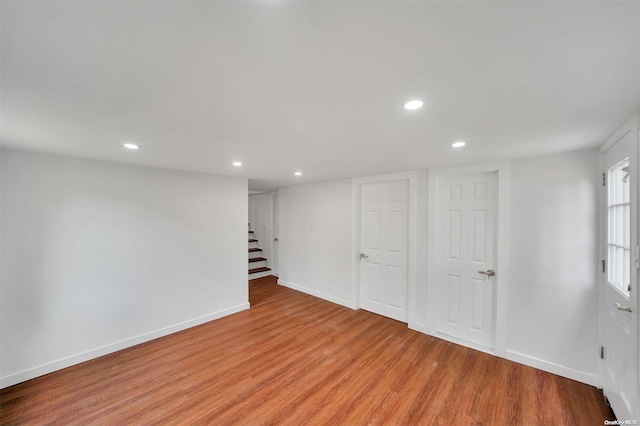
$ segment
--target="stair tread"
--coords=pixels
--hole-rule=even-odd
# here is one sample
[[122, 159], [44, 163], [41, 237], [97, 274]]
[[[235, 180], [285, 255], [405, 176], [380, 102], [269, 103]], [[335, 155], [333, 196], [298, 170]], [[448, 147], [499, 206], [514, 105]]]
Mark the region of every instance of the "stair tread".
[[257, 247], [253, 247], [255, 248], [249, 248], [248, 250], [249, 252], [253, 252], [262, 251], [262, 249]]
[[266, 261], [267, 259], [263, 257], [254, 257], [256, 258], [252, 258], [248, 260], [250, 264], [252, 262]]
[[258, 242], [258, 240], [256, 239], [249, 239], [248, 242]]
[[265, 267], [261, 267], [259, 268], [249, 269], [248, 272], [250, 274], [261, 272], [271, 271], [271, 268]]

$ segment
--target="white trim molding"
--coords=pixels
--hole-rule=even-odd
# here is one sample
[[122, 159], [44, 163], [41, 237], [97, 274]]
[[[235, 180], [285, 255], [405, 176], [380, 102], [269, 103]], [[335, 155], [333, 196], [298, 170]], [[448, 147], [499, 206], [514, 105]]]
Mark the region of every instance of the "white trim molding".
[[633, 131], [637, 132], [639, 127], [640, 117], [640, 113], [636, 113], [629, 119], [613, 134], [601, 145], [599, 149], [601, 153], [605, 152], [614, 145], [628, 133]]
[[506, 352], [506, 359], [534, 368], [587, 384], [596, 387], [598, 386], [598, 378], [596, 374], [574, 369], [558, 364], [547, 361], [514, 351], [508, 350]]
[[301, 285], [286, 281], [278, 279], [278, 284], [291, 289], [328, 301], [351, 309], [358, 309], [355, 304], [350, 301], [330, 295], [326, 293], [309, 288]]
[[126, 339], [48, 363], [4, 377], [0, 378], [0, 389], [7, 387], [65, 368], [112, 353], [121, 350], [175, 333], [236, 313], [250, 308], [249, 302], [238, 305], [160, 329]]

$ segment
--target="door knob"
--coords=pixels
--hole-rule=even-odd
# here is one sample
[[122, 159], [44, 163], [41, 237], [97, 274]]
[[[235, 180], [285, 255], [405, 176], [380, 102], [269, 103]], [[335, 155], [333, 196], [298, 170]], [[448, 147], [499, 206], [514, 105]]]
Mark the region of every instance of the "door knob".
[[624, 306], [617, 302], [616, 301], [616, 306], [618, 310], [628, 312], [632, 312], [632, 309], [630, 307]]
[[495, 275], [495, 271], [491, 269], [486, 270], [488, 271], [478, 271], [478, 273], [489, 276], [490, 277]]
[[368, 256], [364, 253], [360, 253], [360, 259], [365, 259], [369, 257], [370, 256]]

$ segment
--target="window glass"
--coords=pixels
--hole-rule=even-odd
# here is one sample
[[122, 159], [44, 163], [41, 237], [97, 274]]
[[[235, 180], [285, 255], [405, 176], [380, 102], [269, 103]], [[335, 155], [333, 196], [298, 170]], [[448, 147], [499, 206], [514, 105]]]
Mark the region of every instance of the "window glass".
[[631, 264], [630, 229], [630, 181], [628, 173], [629, 167], [629, 157], [609, 168], [607, 177], [608, 223], [607, 229], [608, 253], [607, 265], [608, 273], [608, 282], [624, 294], [629, 296]]

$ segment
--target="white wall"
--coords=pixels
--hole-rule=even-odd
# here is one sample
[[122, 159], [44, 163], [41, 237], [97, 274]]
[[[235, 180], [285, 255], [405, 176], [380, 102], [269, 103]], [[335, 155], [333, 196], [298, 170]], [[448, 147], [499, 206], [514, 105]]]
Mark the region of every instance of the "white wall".
[[597, 255], [598, 215], [597, 196], [599, 175], [597, 150], [584, 150], [567, 153], [515, 160], [511, 165], [511, 206], [510, 271], [508, 295], [508, 332], [507, 341], [509, 358], [564, 375], [570, 374], [578, 380], [594, 383], [596, 379], [598, 343], [597, 334], [597, 294], [598, 260]]
[[[138, 167], [2, 149], [0, 168], [2, 251], [0, 321], [2, 387], [248, 307], [246, 273], [247, 180]], [[590, 383], [594, 382], [597, 362], [597, 151], [586, 150], [511, 161], [510, 186], [510, 266], [507, 317], [507, 354], [508, 358]], [[354, 307], [351, 276], [352, 200], [352, 179], [285, 188], [280, 190], [280, 283], [349, 307]], [[426, 238], [421, 236], [416, 246], [426, 248]], [[414, 312], [419, 319], [425, 312]]]
[[[591, 384], [596, 383], [597, 351], [597, 230], [598, 150], [583, 150], [572, 152], [515, 160], [508, 167], [509, 202], [505, 206], [507, 216], [500, 219], [511, 224], [507, 239], [509, 261], [506, 302], [506, 355], [509, 359]], [[357, 304], [349, 292], [350, 286], [348, 272], [356, 254], [349, 250], [348, 238], [352, 230], [346, 219], [351, 212], [350, 180], [280, 189], [281, 283], [311, 294], [351, 307]], [[414, 319], [413, 327], [421, 331], [427, 329], [421, 326], [428, 314], [425, 299], [425, 281], [418, 279], [410, 314]], [[423, 252], [428, 244], [426, 232], [418, 234], [416, 245], [418, 268], [424, 268]], [[424, 202], [426, 195], [418, 191], [418, 217], [425, 218], [427, 206]]]
[[0, 316], [1, 363], [0, 372], [3, 387], [119, 349], [248, 308], [246, 241], [247, 205], [247, 180], [243, 179], [131, 166], [11, 150], [1, 150], [1, 242], [2, 256]]
[[279, 283], [296, 289], [352, 308], [355, 303], [352, 297], [351, 274], [351, 190], [351, 179], [283, 188], [279, 190], [279, 260]]
[[254, 233], [255, 238], [259, 240], [259, 245], [262, 250], [262, 256], [267, 258], [267, 266], [272, 268], [271, 274], [277, 275], [278, 273], [274, 263], [273, 248], [273, 240], [274, 236], [273, 223], [274, 192], [255, 194], [249, 195], [248, 199], [249, 213], [249, 222]]

